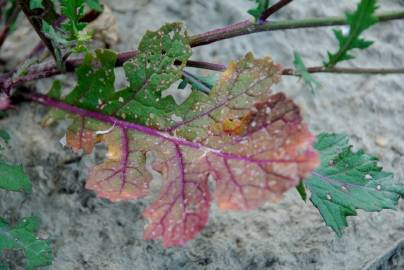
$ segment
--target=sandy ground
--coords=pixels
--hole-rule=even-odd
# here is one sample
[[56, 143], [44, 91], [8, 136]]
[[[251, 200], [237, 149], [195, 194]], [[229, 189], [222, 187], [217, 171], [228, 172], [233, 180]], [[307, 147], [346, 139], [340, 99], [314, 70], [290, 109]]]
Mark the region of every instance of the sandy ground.
[[[141, 214], [146, 201], [112, 203], [95, 197], [93, 193], [84, 189], [84, 183], [89, 167], [102, 159], [103, 148], [91, 156], [78, 156], [63, 148], [58, 142], [65, 132], [66, 122], [44, 130], [39, 124], [47, 109], [33, 104], [25, 104], [0, 122], [0, 128], [5, 128], [12, 134], [15, 151], [11, 156], [24, 165], [33, 182], [34, 191], [31, 196], [0, 191], [0, 215], [11, 220], [33, 214], [38, 215], [43, 221], [40, 236], [51, 239], [54, 252], [54, 263], [49, 269], [279, 269], [362, 269], [376, 258], [391, 249], [389, 254], [402, 253], [402, 244], [394, 246], [404, 235], [404, 202], [400, 202], [398, 211], [385, 210], [381, 213], [365, 213], [359, 210], [359, 216], [349, 218], [349, 227], [340, 239], [325, 225], [316, 209], [310, 204], [305, 204], [293, 189], [277, 204], [269, 203], [255, 211], [222, 213], [214, 206], [211, 212], [209, 224], [199, 236], [182, 248], [163, 249], [159, 243], [143, 240], [144, 221]], [[296, 78], [285, 78], [275, 90], [288, 92], [301, 106], [306, 120], [314, 132], [343, 132], [349, 134], [356, 148], [363, 148], [369, 153], [380, 157], [385, 168], [394, 172], [398, 180], [404, 183], [404, 105], [404, 76], [373, 76], [317, 75], [322, 85], [314, 97]], [[116, 47], [117, 50], [135, 49], [145, 29], [155, 29], [165, 22], [184, 21], [192, 35], [247, 18], [246, 11], [251, 3], [245, 0], [167, 0], [161, 1], [139, 0], [109, 0], [110, 5], [117, 19], [121, 41]], [[270, 55], [283, 66], [292, 66], [293, 51], [299, 51], [308, 64], [319, 64], [324, 59], [327, 49], [334, 49], [336, 45], [330, 28], [265, 33], [219, 42], [211, 46], [194, 49], [194, 59], [225, 63], [250, 51], [259, 56]], [[403, 21], [380, 24], [365, 35], [377, 42], [372, 48], [359, 54], [356, 60], [346, 66], [400, 67], [404, 65], [403, 51], [404, 40], [401, 35], [404, 25]], [[356, 1], [329, 0], [325, 1], [298, 0], [274, 17], [278, 19], [302, 18], [315, 16], [338, 15], [353, 7]], [[18, 42], [26, 42], [31, 34], [28, 29], [6, 42], [2, 57], [14, 63], [30, 49]], [[404, 8], [404, 1], [380, 0], [381, 10]], [[382, 269], [398, 269], [399, 258], [393, 258]], [[43, 90], [50, 84], [46, 81], [36, 84]], [[6, 261], [17, 254], [9, 254]], [[381, 139], [386, 143], [380, 147]], [[13, 267], [18, 269], [19, 261]], [[384, 261], [392, 256], [386, 255]]]

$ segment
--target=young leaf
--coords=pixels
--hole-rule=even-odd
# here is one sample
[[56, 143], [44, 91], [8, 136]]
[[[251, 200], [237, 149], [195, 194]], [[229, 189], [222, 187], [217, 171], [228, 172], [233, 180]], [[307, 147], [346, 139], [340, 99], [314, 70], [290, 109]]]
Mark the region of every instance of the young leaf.
[[63, 24], [64, 29], [69, 32], [74, 34], [75, 35], [80, 31], [84, 29], [85, 25], [85, 23], [80, 23], [80, 18], [83, 17], [84, 13], [84, 0], [61, 0], [61, 6], [62, 14], [66, 16], [69, 20]]
[[[162, 64], [152, 64], [151, 69], [146, 72], [136, 64], [134, 70], [139, 70], [130, 77], [143, 79], [131, 81], [130, 88], [146, 97], [152, 95], [154, 99], [150, 99], [146, 110], [156, 110], [156, 115], [145, 115], [146, 122], [151, 118], [159, 116], [166, 123], [170, 123], [159, 130], [141, 125], [122, 123], [116, 117], [112, 129], [105, 125], [93, 123], [84, 117], [76, 125], [85, 136], [76, 135], [68, 144], [83, 149], [88, 145], [93, 145], [98, 141], [102, 141], [108, 145], [107, 159], [91, 171], [86, 187], [93, 190], [101, 197], [116, 201], [141, 198], [147, 194], [152, 177], [146, 161], [146, 153], [153, 153], [155, 158], [152, 167], [163, 175], [164, 182], [160, 193], [154, 202], [145, 210], [144, 215], [149, 221], [145, 234], [145, 239], [161, 239], [165, 247], [180, 245], [195, 237], [207, 223], [210, 203], [212, 199], [208, 186], [209, 174], [216, 179], [216, 189], [214, 196], [220, 208], [227, 210], [243, 210], [257, 208], [270, 199], [278, 198], [288, 189], [295, 186], [318, 165], [318, 158], [311, 145], [314, 138], [303, 123], [297, 106], [282, 94], [271, 95], [270, 86], [279, 81], [281, 69], [268, 57], [255, 60], [251, 54], [247, 54], [243, 60], [232, 62], [208, 95], [193, 90], [198, 99], [188, 99], [187, 111], [182, 104], [166, 111], [160, 104], [163, 87], [152, 85], [139, 89], [139, 85], [148, 85], [150, 80], [160, 82]], [[165, 58], [178, 50], [162, 52], [160, 48], [158, 59], [167, 64], [170, 72], [177, 74], [179, 68], [173, 68], [174, 58]], [[177, 121], [170, 122], [169, 111], [176, 108]], [[136, 105], [145, 107], [145, 103], [134, 103], [127, 107], [128, 111], [137, 109]], [[95, 109], [112, 116], [117, 116], [113, 110], [110, 114], [100, 107]], [[182, 43], [171, 39], [176, 46], [183, 47]], [[83, 100], [87, 100], [89, 95], [83, 93]], [[176, 81], [164, 75], [164, 80]], [[136, 59], [131, 63], [145, 62]], [[80, 98], [74, 98], [72, 102], [80, 101]], [[84, 143], [84, 138], [92, 137]]]
[[363, 39], [359, 37], [363, 32], [378, 22], [377, 17], [374, 15], [377, 8], [377, 0], [361, 0], [357, 7], [355, 12], [346, 14], [347, 20], [349, 27], [349, 33], [345, 34], [340, 30], [334, 30], [335, 35], [339, 43], [339, 50], [335, 53], [328, 52], [328, 61], [323, 65], [328, 68], [334, 67], [337, 63], [354, 58], [349, 52], [350, 50], [357, 49], [366, 49], [374, 43]]
[[367, 155], [361, 150], [353, 152], [348, 142], [348, 137], [345, 135], [331, 134], [320, 134], [317, 138], [314, 148], [320, 153], [321, 164], [304, 182], [305, 186], [309, 189], [311, 196], [310, 200], [319, 210], [327, 225], [335, 231], [338, 236], [342, 235], [344, 229], [347, 225], [346, 217], [356, 215], [356, 209], [362, 209], [369, 212], [381, 211], [383, 209], [394, 209], [397, 204], [399, 198], [404, 195], [404, 185], [394, 184], [393, 174], [388, 172], [382, 171], [382, 167], [377, 165], [377, 158]]
[[42, 31], [46, 36], [48, 38], [54, 42], [55, 44], [67, 46], [70, 42], [66, 39], [66, 37], [63, 33], [56, 31], [56, 29], [51, 25], [44, 20], [42, 20]]
[[320, 86], [320, 83], [316, 80], [314, 76], [308, 72], [301, 56], [298, 52], [294, 52], [294, 61], [293, 63], [295, 67], [297, 73], [301, 78], [304, 82], [307, 87], [314, 93], [315, 89]]
[[26, 255], [26, 266], [28, 270], [44, 266], [50, 265], [52, 260], [52, 252], [48, 241], [39, 239], [35, 234], [39, 226], [39, 219], [34, 217], [29, 217], [21, 220], [15, 227], [11, 227], [6, 221], [0, 218], [0, 251], [7, 250], [20, 250]]
[[303, 201], [306, 201], [307, 197], [307, 193], [303, 182], [300, 182], [298, 186], [297, 185], [296, 189], [301, 197]]
[[268, 10], [269, 4], [270, 6], [270, 1], [268, 0], [249, 0], [251, 1], [255, 1], [256, 3], [256, 7], [253, 9], [248, 10], [248, 13], [254, 17], [256, 22], [258, 21], [262, 14], [267, 8]]

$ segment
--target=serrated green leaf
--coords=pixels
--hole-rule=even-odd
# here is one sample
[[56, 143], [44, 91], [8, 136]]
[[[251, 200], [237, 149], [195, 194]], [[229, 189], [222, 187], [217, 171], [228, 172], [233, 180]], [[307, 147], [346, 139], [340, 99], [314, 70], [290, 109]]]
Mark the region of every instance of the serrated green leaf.
[[24, 191], [28, 193], [32, 192], [32, 186], [30, 181], [28, 177], [24, 172], [22, 167], [17, 165], [10, 165], [0, 160], [0, 188], [11, 191]]
[[61, 8], [62, 14], [66, 16], [69, 20], [65, 23], [63, 25], [65, 29], [70, 31], [71, 32], [76, 33], [81, 30], [84, 29], [79, 26], [80, 24], [79, 20], [84, 14], [84, 0], [61, 0]]
[[383, 209], [394, 209], [400, 197], [404, 195], [404, 185], [394, 183], [393, 174], [388, 172], [383, 171], [381, 167], [377, 165], [377, 158], [367, 155], [361, 150], [353, 152], [348, 142], [348, 138], [346, 135], [334, 134], [320, 134], [314, 146], [316, 150], [320, 153], [321, 165], [304, 182], [305, 186], [309, 189], [311, 196], [310, 200], [319, 210], [327, 225], [330, 226], [340, 237], [347, 224], [346, 216], [356, 215], [356, 209], [362, 209], [369, 212], [381, 211]]
[[[87, 23], [81, 22], [80, 19], [84, 16], [85, 0], [61, 0], [61, 6], [62, 14], [67, 17], [67, 21], [62, 24], [63, 29], [69, 36], [68, 40], [74, 41], [75, 45], [71, 49], [72, 52], [79, 53], [85, 52], [88, 50], [86, 46], [87, 42], [91, 40], [91, 35], [87, 33], [84, 29], [87, 25]], [[96, 5], [98, 1], [87, 1], [92, 5]]]
[[349, 33], [345, 35], [341, 30], [334, 30], [334, 33], [339, 43], [339, 50], [335, 53], [328, 52], [328, 61], [324, 63], [324, 66], [328, 68], [334, 67], [337, 63], [354, 58], [349, 52], [354, 49], [365, 49], [372, 45], [373, 41], [368, 41], [361, 38], [360, 39], [360, 35], [366, 30], [377, 23], [378, 19], [375, 15], [375, 12], [377, 8], [377, 0], [361, 0], [357, 7], [355, 12], [346, 14], [346, 19], [349, 26]]
[[293, 63], [295, 67], [297, 73], [301, 78], [307, 87], [314, 93], [315, 89], [320, 86], [320, 84], [313, 75], [308, 72], [306, 67], [301, 56], [298, 52], [294, 52], [294, 61]]
[[248, 10], [248, 13], [254, 17], [256, 22], [257, 21], [258, 21], [264, 11], [269, 7], [270, 3], [270, 1], [268, 0], [249, 0], [256, 2], [256, 7], [252, 9]]
[[38, 218], [34, 217], [29, 217], [21, 220], [15, 227], [11, 227], [6, 221], [0, 218], [0, 252], [7, 249], [16, 250], [21, 250], [25, 254], [27, 263], [26, 264], [27, 269], [34, 269], [43, 266], [50, 265], [52, 260], [52, 252], [48, 241], [40, 239], [35, 235], [40, 223]]
[[30, 0], [30, 7], [31, 11], [33, 9], [41, 8], [45, 8], [44, 7], [42, 3], [43, 0]]

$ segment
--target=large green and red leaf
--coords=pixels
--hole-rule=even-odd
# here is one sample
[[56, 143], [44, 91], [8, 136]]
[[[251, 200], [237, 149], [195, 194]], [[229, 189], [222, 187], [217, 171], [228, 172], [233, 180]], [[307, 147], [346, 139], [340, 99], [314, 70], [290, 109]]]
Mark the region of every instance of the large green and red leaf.
[[[67, 142], [73, 149], [91, 152], [95, 143], [104, 142], [108, 147], [106, 158], [103, 163], [92, 169], [86, 187], [96, 192], [98, 196], [114, 201], [142, 198], [148, 194], [154, 171], [162, 175], [163, 182], [159, 193], [151, 204], [145, 209], [144, 214], [149, 223], [145, 230], [145, 239], [162, 239], [164, 247], [182, 245], [197, 235], [207, 224], [210, 205], [214, 199], [223, 210], [244, 210], [257, 208], [267, 201], [279, 198], [287, 190], [294, 187], [319, 164], [317, 155], [312, 146], [314, 138], [303, 122], [298, 107], [282, 93], [271, 94], [271, 86], [280, 80], [281, 68], [268, 57], [256, 60], [250, 53], [238, 61], [231, 62], [209, 94], [194, 90], [185, 102], [178, 105], [172, 96], [163, 97], [163, 91], [181, 78], [182, 70], [190, 54], [187, 34], [179, 24], [168, 24], [156, 32], [148, 32], [140, 44], [138, 56], [123, 65], [130, 85], [123, 90], [115, 90], [113, 70], [115, 55], [109, 51], [98, 51], [96, 55], [88, 55], [82, 66], [77, 69], [78, 85], [64, 100], [69, 103], [108, 116], [104, 119], [111, 125], [92, 120], [84, 113], [76, 117], [74, 122], [67, 132]], [[210, 177], [216, 182], [213, 193], [209, 188]], [[155, 157], [153, 161], [147, 159], [150, 154]]]

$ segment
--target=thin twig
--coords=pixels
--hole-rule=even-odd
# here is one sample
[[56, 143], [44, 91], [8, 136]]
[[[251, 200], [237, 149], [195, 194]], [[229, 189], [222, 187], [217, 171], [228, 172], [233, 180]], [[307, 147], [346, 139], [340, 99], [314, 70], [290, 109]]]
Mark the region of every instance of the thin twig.
[[[248, 20], [247, 20], [221, 28], [220, 28], [200, 34], [191, 37], [191, 46], [194, 47], [210, 44], [219, 41], [244, 35], [261, 32], [294, 29], [318, 27], [325, 27], [343, 25], [347, 25], [346, 18], [344, 15], [339, 17], [311, 18], [298, 20], [276, 21], [268, 21], [262, 24], [256, 24]], [[404, 9], [399, 11], [381, 12], [376, 14], [375, 17], [377, 17], [379, 22], [383, 22], [400, 19], [404, 19]]]
[[[310, 67], [306, 69], [310, 73], [328, 73], [351, 74], [356, 75], [373, 74], [385, 75], [392, 74], [404, 74], [404, 68], [357, 68], [339, 67], [327, 68], [320, 66], [316, 66], [318, 67]], [[285, 75], [299, 76], [296, 70], [288, 68], [283, 70], [282, 74]]]
[[[51, 40], [42, 32], [42, 17], [44, 16], [39, 13], [40, 11], [42, 14], [42, 10], [31, 10], [30, 7], [29, 2], [31, 1], [23, 0], [19, 0], [18, 3], [21, 9], [32, 26], [39, 37], [49, 50], [51, 53], [56, 62], [57, 62], [57, 57], [55, 49], [56, 49], [53, 45]], [[52, 8], [51, 6], [47, 7], [44, 8]], [[50, 13], [50, 10], [45, 11]]]
[[[367, 68], [345, 67], [338, 67], [328, 68], [321, 66], [317, 66], [313, 67], [306, 68], [309, 73], [330, 73], [349, 74], [358, 75], [373, 74], [377, 75], [377, 74], [381, 75], [396, 74], [404, 74], [404, 68]], [[225, 65], [206, 62], [196, 61], [188, 61], [186, 66], [216, 71], [223, 71], [227, 68]], [[282, 70], [282, 75], [299, 76], [298, 72], [294, 69], [290, 68], [286, 68]]]
[[285, 6], [291, 3], [294, 0], [280, 0], [280, 1], [273, 5], [269, 8], [263, 12], [258, 21], [260, 23], [264, 23], [271, 15], [275, 13], [281, 9]]

